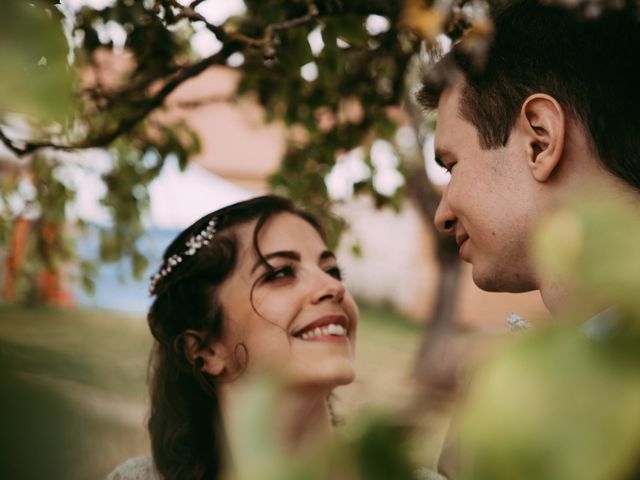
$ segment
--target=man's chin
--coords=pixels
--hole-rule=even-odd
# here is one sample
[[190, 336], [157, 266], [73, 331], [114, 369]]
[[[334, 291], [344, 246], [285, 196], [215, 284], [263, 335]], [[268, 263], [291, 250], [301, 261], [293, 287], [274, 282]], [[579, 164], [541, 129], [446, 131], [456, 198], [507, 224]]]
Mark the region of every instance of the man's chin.
[[478, 268], [474, 265], [472, 271], [472, 278], [476, 286], [482, 290], [489, 292], [522, 293], [539, 289], [535, 283], [523, 275], [518, 274], [494, 273], [485, 272]]

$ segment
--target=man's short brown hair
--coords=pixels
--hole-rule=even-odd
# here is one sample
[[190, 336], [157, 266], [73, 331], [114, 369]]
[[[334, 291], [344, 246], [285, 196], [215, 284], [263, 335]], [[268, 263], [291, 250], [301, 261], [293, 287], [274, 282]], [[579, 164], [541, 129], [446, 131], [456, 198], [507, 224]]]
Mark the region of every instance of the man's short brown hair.
[[463, 40], [429, 71], [417, 96], [420, 103], [427, 108], [435, 110], [442, 92], [454, 76], [453, 72], [463, 73], [464, 81], [460, 110], [461, 115], [477, 128], [482, 148], [489, 149], [505, 146], [523, 103], [533, 93], [545, 93], [551, 95], [575, 118], [582, 123], [603, 167], [640, 191], [640, 26], [638, 9], [631, 7], [615, 10], [607, 10], [594, 18], [587, 18], [578, 12], [532, 0], [509, 1], [494, 10], [494, 36], [485, 65], [480, 69], [468, 53]]

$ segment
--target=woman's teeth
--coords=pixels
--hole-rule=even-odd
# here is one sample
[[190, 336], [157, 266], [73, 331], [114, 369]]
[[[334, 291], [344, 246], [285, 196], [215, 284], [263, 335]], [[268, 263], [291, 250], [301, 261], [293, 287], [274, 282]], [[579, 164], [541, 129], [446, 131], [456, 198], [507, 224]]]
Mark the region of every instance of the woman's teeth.
[[300, 335], [300, 338], [305, 340], [325, 336], [347, 336], [347, 329], [340, 325], [334, 324], [330, 324], [323, 327], [317, 327], [311, 331], [305, 332]]

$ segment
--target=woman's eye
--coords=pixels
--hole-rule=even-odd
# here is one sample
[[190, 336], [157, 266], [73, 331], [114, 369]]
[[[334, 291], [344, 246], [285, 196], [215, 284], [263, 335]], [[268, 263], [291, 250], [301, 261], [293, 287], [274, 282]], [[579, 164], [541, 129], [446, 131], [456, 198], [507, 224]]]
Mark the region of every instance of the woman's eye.
[[275, 268], [264, 275], [264, 282], [268, 282], [280, 279], [292, 277], [294, 276], [294, 269], [290, 266], [285, 266], [283, 267]]
[[326, 270], [326, 273], [335, 278], [339, 280], [342, 280], [342, 272], [341, 270], [337, 265]]

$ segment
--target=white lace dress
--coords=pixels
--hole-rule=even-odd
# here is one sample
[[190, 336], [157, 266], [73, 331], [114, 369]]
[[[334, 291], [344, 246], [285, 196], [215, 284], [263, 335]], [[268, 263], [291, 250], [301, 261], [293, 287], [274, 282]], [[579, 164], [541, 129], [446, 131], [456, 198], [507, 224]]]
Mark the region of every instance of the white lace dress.
[[117, 467], [107, 476], [106, 480], [162, 480], [162, 478], [155, 468], [151, 455], [146, 455], [129, 459], [125, 462]]
[[[107, 476], [106, 480], [162, 480], [162, 478], [155, 468], [151, 455], [149, 455], [132, 458], [117, 467]], [[416, 480], [448, 480], [444, 476], [425, 468], [421, 468], [416, 471]]]

